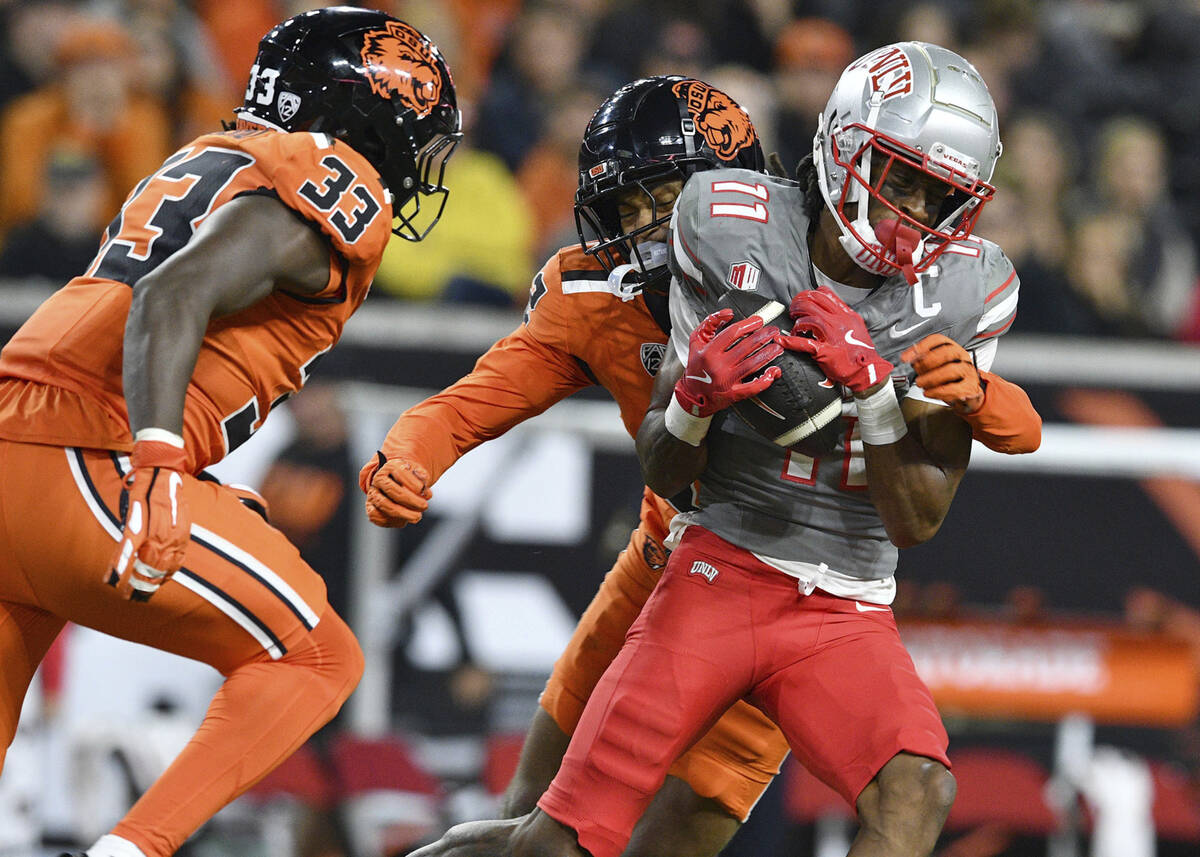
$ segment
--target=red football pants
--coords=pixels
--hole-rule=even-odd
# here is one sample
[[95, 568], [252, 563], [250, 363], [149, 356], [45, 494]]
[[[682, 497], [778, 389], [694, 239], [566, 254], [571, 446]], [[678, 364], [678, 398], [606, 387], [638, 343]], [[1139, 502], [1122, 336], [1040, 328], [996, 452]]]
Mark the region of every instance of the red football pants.
[[[647, 490], [644, 494], [639, 525], [581, 618], [568, 645], [556, 663], [539, 702], [565, 734], [573, 734], [588, 699], [605, 670], [620, 651], [627, 633], [659, 580], [668, 555], [662, 545], [667, 533], [666, 518], [674, 513], [670, 506]], [[715, 800], [733, 817], [744, 822], [780, 768], [789, 748], [781, 732], [758, 708], [739, 700], [710, 729], [674, 763], [668, 773], [686, 782], [697, 795]]]
[[793, 579], [700, 527], [689, 527], [620, 653], [594, 690], [554, 782], [538, 804], [546, 813], [577, 831], [580, 845], [596, 857], [618, 857], [673, 761], [739, 699], [747, 696], [781, 727], [796, 757], [809, 771], [840, 792], [850, 805], [883, 765], [901, 751], [935, 758], [948, 766], [946, 733], [931, 697], [900, 640], [890, 609], [816, 592], [804, 597]]

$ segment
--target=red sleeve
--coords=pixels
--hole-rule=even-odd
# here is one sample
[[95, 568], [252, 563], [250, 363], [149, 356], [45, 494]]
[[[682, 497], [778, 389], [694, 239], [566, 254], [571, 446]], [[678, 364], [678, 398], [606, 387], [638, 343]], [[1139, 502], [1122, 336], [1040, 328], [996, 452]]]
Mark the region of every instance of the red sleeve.
[[441, 392], [406, 411], [391, 428], [381, 448], [387, 458], [401, 457], [421, 465], [435, 481], [460, 457], [478, 445], [501, 435], [514, 426], [540, 413], [569, 395], [592, 384], [575, 359], [560, 350], [541, 344], [523, 326], [492, 346], [477, 362], [472, 372]]
[[994, 451], [1010, 454], [1030, 453], [1037, 450], [1040, 446], [1042, 421], [1024, 390], [1017, 385], [993, 373], [981, 371], [980, 376], [987, 383], [984, 404], [976, 412], [962, 416], [971, 425], [973, 438]]

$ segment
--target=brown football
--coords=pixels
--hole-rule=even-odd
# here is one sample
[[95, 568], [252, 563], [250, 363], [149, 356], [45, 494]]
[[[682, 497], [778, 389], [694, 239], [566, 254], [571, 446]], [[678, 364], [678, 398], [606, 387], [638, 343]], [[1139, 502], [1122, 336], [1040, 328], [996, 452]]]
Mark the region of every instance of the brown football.
[[[840, 385], [829, 381], [813, 358], [807, 354], [786, 350], [767, 366], [779, 366], [782, 375], [759, 395], [735, 403], [732, 407], [736, 414], [755, 430], [775, 443], [814, 458], [830, 454], [840, 447], [845, 432], [841, 418], [842, 402]], [[717, 307], [733, 309], [735, 321], [755, 315], [763, 318], [764, 323], [790, 333], [792, 323], [786, 305], [750, 291], [730, 290], [721, 296]]]

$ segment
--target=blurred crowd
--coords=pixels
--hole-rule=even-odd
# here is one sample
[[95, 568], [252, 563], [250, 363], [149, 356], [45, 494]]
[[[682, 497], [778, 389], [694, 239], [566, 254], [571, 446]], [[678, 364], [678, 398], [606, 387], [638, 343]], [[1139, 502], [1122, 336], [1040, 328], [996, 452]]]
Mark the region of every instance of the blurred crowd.
[[[792, 165], [809, 150], [816, 120], [839, 73], [853, 58], [885, 42], [915, 38], [945, 45], [967, 56], [983, 74], [998, 103], [1005, 151], [994, 180], [1000, 191], [982, 216], [979, 233], [1000, 243], [1014, 260], [1024, 285], [1016, 331], [1200, 341], [1200, 299], [1196, 248], [1200, 232], [1200, 78], [1200, 2], [1193, 0], [669, 0], [387, 0], [371, 4], [412, 22], [440, 44], [456, 76], [467, 138], [450, 165], [451, 202], [439, 228], [419, 247], [395, 240], [379, 272], [373, 299], [436, 300], [518, 307], [539, 264], [552, 250], [577, 239], [572, 209], [579, 138], [592, 111], [607, 94], [627, 80], [650, 74], [679, 73], [700, 77], [727, 91], [750, 112], [765, 146]], [[176, 147], [232, 117], [260, 36], [282, 17], [325, 4], [277, 0], [0, 0], [0, 278], [42, 277], [61, 282], [87, 268], [102, 230], [128, 190]]]

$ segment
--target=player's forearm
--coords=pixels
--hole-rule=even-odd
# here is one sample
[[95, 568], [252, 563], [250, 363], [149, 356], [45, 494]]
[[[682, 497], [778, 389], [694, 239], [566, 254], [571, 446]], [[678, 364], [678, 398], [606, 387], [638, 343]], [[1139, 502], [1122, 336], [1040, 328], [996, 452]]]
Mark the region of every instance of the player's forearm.
[[947, 408], [906, 399], [902, 406], [906, 432], [891, 442], [872, 443], [864, 432], [864, 451], [871, 498], [892, 542], [898, 547], [910, 547], [928, 541], [938, 530], [948, 511], [969, 459], [971, 439], [968, 427]]
[[672, 497], [694, 482], [707, 464], [707, 445], [703, 441], [697, 447], [677, 438], [668, 431], [665, 422], [665, 408], [653, 408], [648, 411], [636, 437], [636, 446], [645, 484], [660, 497]]
[[380, 448], [387, 458], [404, 458], [421, 465], [434, 482], [456, 461], [476, 446], [498, 437], [590, 383], [570, 356], [540, 344], [519, 330], [497, 343], [478, 360], [472, 372], [444, 390], [407, 410], [393, 425]]
[[400, 458], [421, 464], [434, 483], [461, 457], [479, 445], [500, 436], [535, 413], [518, 404], [514, 407], [487, 401], [476, 396], [464, 396], [457, 392], [447, 391], [406, 411], [391, 428], [379, 449], [387, 459]]
[[123, 382], [131, 432], [150, 427], [157, 427], [182, 435], [184, 406], [188, 387], [208, 321], [208, 315], [189, 306], [178, 291], [160, 291], [140, 285], [134, 291], [124, 337]]
[[986, 383], [984, 404], [972, 414], [959, 414], [971, 426], [974, 439], [995, 451], [1010, 454], [1032, 453], [1040, 447], [1042, 420], [1030, 401], [1028, 396], [1021, 387], [993, 373], [981, 371], [980, 376]]
[[926, 542], [936, 534], [947, 513], [959, 481], [931, 461], [916, 439], [910, 434], [892, 444], [878, 447], [864, 443], [867, 475], [872, 500], [892, 543], [901, 548], [911, 547]]

